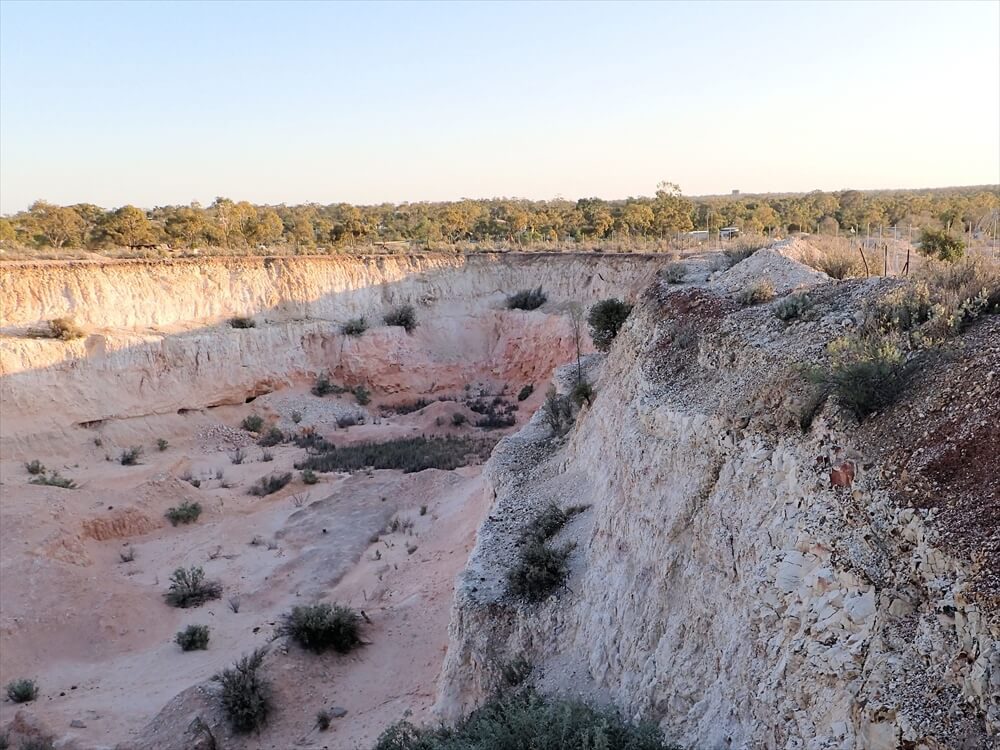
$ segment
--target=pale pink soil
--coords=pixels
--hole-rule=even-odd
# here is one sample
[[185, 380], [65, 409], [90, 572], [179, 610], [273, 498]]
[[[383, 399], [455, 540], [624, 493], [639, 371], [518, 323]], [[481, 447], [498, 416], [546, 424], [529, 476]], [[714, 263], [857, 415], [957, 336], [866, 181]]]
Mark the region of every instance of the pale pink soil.
[[[8, 725], [19, 708], [41, 721], [48, 730], [79, 748], [109, 747], [133, 737], [178, 693], [207, 679], [250, 649], [270, 642], [280, 614], [298, 603], [339, 602], [363, 609], [373, 622], [364, 631], [369, 645], [348, 656], [304, 654], [293, 645], [268, 663], [278, 708], [268, 729], [244, 747], [366, 747], [390, 723], [410, 711], [416, 721], [428, 718], [445, 649], [454, 581], [473, 545], [475, 530], [487, 506], [477, 465], [451, 472], [324, 474], [320, 483], [307, 488], [298, 477], [280, 492], [263, 498], [247, 495], [247, 488], [262, 475], [290, 470], [305, 451], [288, 445], [271, 448], [275, 460], [263, 464], [259, 447], [250, 445], [244, 465], [232, 465], [228, 446], [204, 439], [208, 427], [222, 423], [235, 428], [246, 414], [259, 413], [285, 425], [288, 414], [269, 412], [268, 399], [281, 395], [283, 407], [298, 402], [315, 409], [319, 400], [302, 389], [291, 389], [251, 404], [103, 428], [103, 446], [94, 445], [95, 430], [80, 430], [76, 452], [36, 457], [82, 485], [76, 491], [30, 485], [22, 456], [3, 458], [0, 475], [0, 685], [25, 675], [39, 681], [40, 699], [22, 707], [0, 702], [0, 727]], [[451, 413], [468, 410], [453, 403], [435, 403], [418, 413], [381, 419], [380, 423], [321, 433], [338, 443], [438, 432], [484, 433], [472, 427], [452, 428]], [[163, 601], [170, 573], [178, 566], [200, 565], [224, 586], [223, 598], [193, 610], [170, 609]], [[209, 650], [184, 653], [171, 641], [176, 632], [192, 622], [212, 628]], [[198, 500], [205, 509], [198, 523], [174, 528], [163, 518], [164, 511], [186, 499]], [[317, 711], [336, 705], [349, 711], [324, 734], [312, 728]], [[122, 466], [115, 460], [122, 447], [140, 443], [146, 448], [139, 466]], [[413, 521], [412, 531], [378, 534], [395, 515]], [[544, 396], [538, 392], [517, 413], [522, 423]], [[188, 472], [203, 480], [200, 490], [178, 478]], [[122, 564], [118, 553], [132, 546], [136, 561]], [[157, 451], [154, 440], [161, 435], [171, 442], [166, 452]], [[232, 613], [227, 599], [239, 595], [240, 612]], [[328, 396], [318, 408], [332, 408], [338, 400]], [[229, 490], [213, 477], [222, 468]], [[69, 728], [73, 720], [83, 721], [85, 728]]]

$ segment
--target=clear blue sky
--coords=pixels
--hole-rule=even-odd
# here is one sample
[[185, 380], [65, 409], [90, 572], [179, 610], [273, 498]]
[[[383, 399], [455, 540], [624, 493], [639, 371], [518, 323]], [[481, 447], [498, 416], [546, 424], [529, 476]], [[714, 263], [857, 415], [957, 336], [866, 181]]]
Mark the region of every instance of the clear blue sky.
[[501, 196], [538, 198], [651, 194], [659, 180], [677, 181], [687, 194], [853, 188], [941, 186], [1000, 182], [1000, 2], [988, 1], [930, 3], [389, 3], [1, 2], [0, 7], [0, 212], [21, 210], [37, 197], [60, 203], [88, 201], [104, 206], [208, 202], [218, 195], [264, 203], [409, 201]]

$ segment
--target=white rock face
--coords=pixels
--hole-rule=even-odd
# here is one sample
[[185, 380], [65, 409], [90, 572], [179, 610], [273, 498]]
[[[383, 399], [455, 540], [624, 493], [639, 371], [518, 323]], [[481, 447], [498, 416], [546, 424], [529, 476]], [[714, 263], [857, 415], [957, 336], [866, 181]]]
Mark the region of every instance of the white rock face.
[[[592, 304], [595, 300], [642, 287], [664, 258], [653, 256], [491, 254], [467, 257], [443, 255], [306, 258], [217, 258], [177, 261], [76, 262], [61, 264], [7, 264], [0, 279], [3, 327], [0, 334], [0, 384], [3, 390], [5, 448], [21, 450], [28, 435], [51, 441], [76, 425], [110, 419], [132, 418], [243, 401], [296, 378], [310, 378], [328, 369], [340, 381], [364, 385], [382, 394], [457, 390], [480, 377], [501, 382], [531, 382], [545, 377], [574, 350], [565, 308], [570, 303]], [[86, 336], [69, 342], [26, 337], [24, 332], [57, 317], [72, 317]], [[505, 310], [505, 297], [516, 290], [538, 286], [546, 291], [549, 300], [542, 309], [530, 312]], [[415, 305], [419, 324], [412, 335], [382, 324], [382, 315], [399, 303]], [[340, 324], [363, 315], [371, 327], [360, 339], [340, 335]], [[233, 330], [226, 321], [233, 316], [252, 316], [257, 327]]]
[[[551, 440], [539, 414], [524, 431], [501, 442], [485, 470], [495, 499], [458, 590], [437, 707], [450, 720], [479, 701], [497, 684], [501, 667], [520, 655], [535, 664], [534, 679], [546, 690], [611, 701], [629, 717], [657, 719], [670, 739], [689, 747], [791, 750], [994, 747], [1000, 723], [1000, 631], [965, 597], [966, 566], [937, 549], [920, 513], [890, 503], [875, 467], [860, 467], [852, 487], [830, 487], [830, 459], [851, 455], [851, 439], [821, 413], [807, 435], [783, 426], [783, 413], [795, 399], [785, 385], [789, 365], [815, 346], [819, 331], [839, 326], [836, 305], [817, 322], [796, 324], [783, 343], [767, 341], [775, 317], [765, 307], [736, 312], [719, 327], [702, 331], [690, 363], [663, 375], [664, 329], [670, 325], [653, 294], [637, 308], [609, 354], [596, 385], [598, 396], [564, 444]], [[576, 541], [566, 588], [539, 605], [516, 601], [506, 594], [505, 576], [517, 553], [518, 534], [549, 501], [592, 506], [569, 523], [555, 541]]]

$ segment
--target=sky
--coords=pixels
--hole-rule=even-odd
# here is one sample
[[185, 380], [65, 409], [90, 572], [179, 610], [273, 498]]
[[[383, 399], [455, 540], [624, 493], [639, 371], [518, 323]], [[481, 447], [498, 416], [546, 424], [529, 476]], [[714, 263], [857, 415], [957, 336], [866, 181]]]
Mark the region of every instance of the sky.
[[260, 203], [374, 203], [507, 196], [537, 199], [652, 195], [660, 181], [678, 182], [685, 194], [925, 187], [1000, 183], [1000, 2], [870, 2], [528, 3], [13, 2], [0, 1], [0, 213], [16, 212], [39, 198], [62, 204], [89, 202], [104, 206], [210, 203], [217, 195]]

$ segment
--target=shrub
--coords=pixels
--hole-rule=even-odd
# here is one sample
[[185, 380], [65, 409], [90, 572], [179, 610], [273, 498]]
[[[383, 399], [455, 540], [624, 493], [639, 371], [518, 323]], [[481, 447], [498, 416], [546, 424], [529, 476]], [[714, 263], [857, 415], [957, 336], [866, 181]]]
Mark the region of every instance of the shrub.
[[813, 304], [812, 300], [806, 292], [801, 292], [789, 295], [777, 302], [774, 308], [774, 314], [779, 320], [788, 321], [802, 317], [812, 308]]
[[407, 333], [411, 333], [417, 325], [415, 310], [412, 305], [406, 304], [397, 307], [393, 309], [384, 316], [384, 321], [386, 325], [403, 327]]
[[330, 712], [324, 709], [318, 712], [316, 718], [316, 726], [320, 731], [324, 731], [328, 730], [332, 722], [332, 716]]
[[807, 260], [810, 265], [826, 274], [832, 278], [840, 280], [861, 275], [863, 268], [860, 256], [844, 250], [837, 249], [824, 252]]
[[71, 479], [61, 476], [58, 471], [54, 471], [48, 476], [37, 476], [30, 480], [30, 484], [52, 486], [67, 489], [73, 489], [77, 488], [76, 483]]
[[230, 453], [229, 456], [231, 461], [233, 465], [238, 465], [242, 464], [246, 457], [245, 451], [241, 448], [237, 448], [237, 449]]
[[272, 427], [262, 434], [258, 440], [258, 445], [262, 447], [272, 447], [281, 444], [286, 439], [284, 434], [278, 427]]
[[336, 421], [339, 428], [345, 429], [356, 425], [364, 423], [364, 419], [360, 415], [353, 413], [348, 413], [337, 417]]
[[264, 423], [264, 418], [257, 414], [252, 414], [244, 418], [241, 424], [242, 429], [251, 432], [258, 433], [262, 430]]
[[594, 345], [599, 351], [606, 352], [632, 311], [632, 305], [614, 298], [601, 301], [594, 305], [589, 311], [587, 320]]
[[61, 317], [49, 321], [49, 325], [51, 332], [51, 337], [60, 339], [66, 341], [83, 337], [84, 333], [82, 329], [78, 327], [71, 318]]
[[517, 401], [522, 402], [529, 398], [534, 392], [534, 384], [527, 384], [520, 390], [517, 396]]
[[573, 427], [575, 417], [572, 402], [568, 397], [557, 394], [554, 388], [549, 390], [546, 400], [543, 406], [543, 417], [556, 437], [564, 435]]
[[261, 458], [261, 462], [269, 462], [273, 461], [273, 454], [266, 449], [262, 451]]
[[508, 573], [508, 591], [513, 595], [534, 602], [545, 598], [564, 582], [567, 572], [566, 562], [575, 545], [569, 544], [554, 548], [547, 543], [573, 516], [585, 510], [585, 506], [574, 506], [564, 509], [551, 502], [523, 533], [517, 562]]
[[189, 625], [183, 630], [176, 633], [174, 641], [180, 646], [183, 651], [202, 650], [207, 649], [209, 640], [209, 627], [202, 625]]
[[140, 446], [134, 446], [120, 453], [119, 461], [121, 465], [131, 466], [139, 463], [139, 458], [143, 452], [143, 448]]
[[319, 478], [317, 474], [311, 469], [304, 469], [301, 473], [301, 478], [304, 484], [309, 485], [313, 485], [319, 483]]
[[355, 471], [369, 467], [377, 469], [398, 469], [408, 473], [417, 472], [430, 468], [450, 470], [469, 464], [471, 459], [486, 459], [496, 442], [486, 439], [479, 440], [463, 436], [432, 437], [420, 436], [409, 438], [401, 438], [379, 443], [364, 442], [340, 447], [317, 455], [307, 457], [304, 461], [295, 464], [296, 469], [311, 469], [315, 471]]
[[923, 254], [943, 261], [952, 262], [959, 260], [963, 257], [965, 250], [965, 244], [963, 240], [950, 234], [944, 230], [925, 229], [921, 233], [918, 243], [918, 250]]
[[215, 581], [206, 580], [203, 568], [196, 566], [187, 569], [183, 568], [177, 568], [170, 577], [171, 584], [165, 596], [166, 602], [171, 606], [182, 608], [196, 607], [208, 601], [220, 598], [222, 591], [221, 584]]
[[772, 300], [775, 295], [775, 290], [772, 282], [766, 279], [760, 279], [745, 287], [738, 295], [738, 301], [745, 305], [753, 305]]
[[56, 750], [53, 740], [47, 738], [37, 737], [33, 737], [22, 740], [17, 750]]
[[916, 272], [920, 283], [926, 284], [932, 304], [928, 334], [931, 338], [943, 338], [959, 333], [981, 315], [1000, 312], [1000, 266], [980, 258], [969, 258], [953, 263], [929, 262]]
[[532, 750], [546, 748], [565, 750], [673, 750], [664, 741], [661, 731], [653, 724], [632, 725], [627, 723], [615, 712], [595, 710], [578, 701], [544, 698], [531, 689], [518, 692], [502, 691], [459, 722], [455, 727], [433, 726], [419, 728], [406, 721], [391, 725], [379, 738], [372, 750]]
[[364, 406], [370, 403], [371, 397], [370, 391], [362, 385], [358, 385], [353, 388], [352, 392], [355, 397], [358, 404]]
[[367, 330], [368, 326], [366, 319], [364, 317], [360, 317], [349, 320], [341, 326], [341, 333], [346, 336], [359, 337]]
[[463, 413], [459, 412], [455, 412], [452, 416], [452, 424], [455, 426], [460, 426], [464, 425], [467, 421], [467, 417]]
[[512, 426], [516, 423], [516, 419], [513, 413], [509, 411], [502, 411], [492, 410], [487, 413], [485, 417], [476, 421], [476, 426], [485, 429], [500, 429]]
[[311, 389], [312, 394], [321, 397], [326, 395], [333, 391], [333, 386], [329, 377], [327, 374], [320, 374], [317, 378]]
[[202, 510], [201, 503], [185, 501], [178, 506], [172, 507], [166, 511], [165, 516], [171, 523], [175, 527], [181, 524], [188, 524], [196, 521], [200, 516]]
[[298, 424], [302, 421], [303, 415], [300, 410], [293, 410], [290, 415], [290, 419], [294, 424]]
[[318, 654], [331, 648], [340, 653], [346, 653], [360, 644], [360, 617], [354, 610], [343, 606], [321, 603], [317, 604], [293, 607], [292, 611], [284, 615], [278, 629], [278, 635], [289, 637], [303, 648]]
[[271, 709], [270, 687], [268, 682], [259, 674], [266, 651], [262, 647], [239, 659], [232, 668], [228, 668], [213, 678], [220, 682], [222, 687], [222, 705], [233, 731], [239, 733], [248, 733], [262, 728], [267, 722]]
[[723, 252], [728, 267], [732, 267], [753, 255], [753, 254], [766, 245], [766, 243], [760, 242], [755, 242], [751, 240], [745, 244], [741, 244], [736, 247], [727, 248]]
[[46, 468], [39, 460], [35, 459], [30, 462], [25, 463], [25, 467], [29, 474], [34, 475], [40, 475], [46, 473]]
[[122, 563], [127, 563], [135, 561], [136, 555], [135, 549], [133, 546], [129, 546], [124, 550], [119, 553], [120, 561]]
[[534, 289], [521, 290], [509, 296], [506, 301], [506, 307], [509, 309], [516, 309], [529, 311], [534, 310], [542, 306], [547, 300], [547, 296], [543, 291], [541, 286]]
[[594, 391], [590, 383], [584, 380], [579, 380], [574, 386], [570, 393], [570, 397], [577, 406], [581, 406], [585, 403], [591, 405], [594, 395]]
[[6, 696], [14, 703], [24, 703], [32, 701], [36, 699], [39, 693], [38, 687], [34, 680], [23, 678], [8, 683], [6, 687]]
[[252, 318], [248, 317], [234, 317], [229, 320], [229, 325], [235, 329], [247, 329], [254, 328], [256, 324]]
[[830, 346], [831, 360], [829, 368], [817, 378], [833, 390], [841, 404], [852, 412], [859, 421], [892, 403], [905, 386], [911, 366], [907, 365], [898, 346], [889, 340], [877, 337], [846, 338], [836, 341]]
[[156, 442], [157, 447], [160, 452], [164, 451], [170, 446], [167, 440], [163, 438], [159, 438]]
[[668, 265], [663, 269], [662, 278], [669, 284], [679, 284], [683, 282], [686, 276], [686, 268], [684, 264], [680, 263], [673, 263]]
[[249, 489], [249, 494], [256, 496], [265, 496], [277, 492], [291, 482], [292, 476], [291, 472], [287, 472], [279, 475], [272, 474], [261, 478]]
[[429, 406], [433, 402], [425, 398], [421, 397], [409, 402], [401, 402], [393, 404], [385, 411], [401, 415], [411, 414]]

